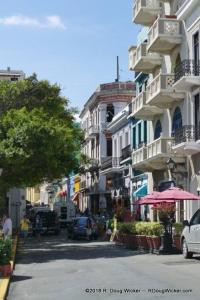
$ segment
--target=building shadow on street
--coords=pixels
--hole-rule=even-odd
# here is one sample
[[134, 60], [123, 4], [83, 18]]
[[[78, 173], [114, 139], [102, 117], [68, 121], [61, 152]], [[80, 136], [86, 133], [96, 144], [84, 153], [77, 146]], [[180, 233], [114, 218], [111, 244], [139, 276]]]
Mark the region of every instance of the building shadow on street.
[[22, 264], [40, 263], [44, 263], [55, 260], [90, 260], [101, 258], [109, 259], [119, 257], [127, 257], [145, 254], [138, 251], [135, 251], [116, 246], [115, 243], [102, 241], [68, 240], [66, 236], [60, 235], [62, 236], [42, 236], [40, 241], [33, 237], [28, 239], [24, 245], [20, 240], [18, 247], [16, 262]]

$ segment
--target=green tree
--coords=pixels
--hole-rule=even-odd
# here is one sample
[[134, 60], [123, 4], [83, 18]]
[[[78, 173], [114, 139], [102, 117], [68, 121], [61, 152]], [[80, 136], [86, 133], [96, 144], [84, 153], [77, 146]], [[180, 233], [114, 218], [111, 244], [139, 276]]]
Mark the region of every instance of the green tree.
[[45, 180], [50, 181], [67, 175], [74, 170], [78, 170], [80, 157], [80, 147], [83, 136], [79, 126], [75, 122], [74, 115], [75, 111], [69, 108], [69, 103], [67, 99], [61, 96], [60, 88], [56, 85], [52, 85], [47, 81], [39, 81], [35, 74], [25, 80], [13, 83], [4, 81], [0, 83], [0, 167], [4, 169], [0, 179], [0, 196], [3, 199], [7, 190], [12, 187], [18, 187], [33, 186], [42, 182]]

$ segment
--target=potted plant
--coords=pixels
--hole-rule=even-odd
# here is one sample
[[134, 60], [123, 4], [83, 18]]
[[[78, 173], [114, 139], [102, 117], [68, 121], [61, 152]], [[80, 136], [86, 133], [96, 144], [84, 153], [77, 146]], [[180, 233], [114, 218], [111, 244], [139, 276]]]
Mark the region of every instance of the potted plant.
[[11, 275], [12, 269], [11, 271], [11, 266], [10, 262], [12, 257], [12, 240], [7, 238], [8, 239], [4, 239], [0, 240], [0, 269], [3, 277], [7, 277]]
[[173, 226], [173, 241], [175, 246], [177, 250], [181, 251], [181, 243], [180, 238], [183, 228], [183, 224], [181, 223], [174, 223]]
[[159, 223], [158, 222], [154, 222], [151, 226], [151, 238], [153, 246], [153, 252], [157, 253], [158, 252], [161, 245], [161, 236], [163, 232], [163, 226]]
[[160, 222], [165, 223], [173, 220], [174, 219], [175, 209], [175, 204], [173, 203], [168, 203], [164, 202], [162, 203], [161, 203], [154, 205], [152, 209], [156, 211], [158, 214], [158, 215]]
[[146, 223], [149, 223], [147, 222], [141, 222], [141, 221], [136, 223], [137, 240], [139, 249], [143, 251], [144, 250], [148, 250], [148, 245], [146, 235]]

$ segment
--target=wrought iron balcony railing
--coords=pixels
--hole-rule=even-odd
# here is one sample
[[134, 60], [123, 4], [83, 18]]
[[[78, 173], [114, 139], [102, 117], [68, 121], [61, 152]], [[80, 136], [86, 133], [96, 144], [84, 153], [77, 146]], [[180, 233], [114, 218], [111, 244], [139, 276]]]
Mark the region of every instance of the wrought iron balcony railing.
[[101, 169], [104, 170], [110, 168], [116, 168], [120, 167], [120, 158], [118, 157], [114, 157], [108, 156], [110, 157], [102, 157], [101, 160]]
[[175, 67], [174, 71], [175, 75], [175, 79], [174, 77], [175, 82], [179, 80], [181, 77], [186, 76], [200, 76], [200, 61], [190, 60], [184, 60], [179, 65]]
[[121, 161], [130, 157], [131, 157], [131, 146], [130, 145], [126, 146], [126, 147], [122, 149], [122, 152]]
[[175, 130], [175, 132], [171, 134], [174, 138], [174, 144], [177, 145], [186, 142], [193, 142], [199, 140], [200, 140], [200, 126], [190, 125], [185, 125], [180, 128]]

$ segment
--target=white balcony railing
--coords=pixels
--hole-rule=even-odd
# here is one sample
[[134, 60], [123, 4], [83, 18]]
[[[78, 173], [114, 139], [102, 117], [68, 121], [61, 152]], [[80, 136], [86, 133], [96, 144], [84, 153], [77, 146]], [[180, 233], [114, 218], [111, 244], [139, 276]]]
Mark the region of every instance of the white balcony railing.
[[142, 43], [137, 47], [131, 47], [129, 50], [129, 69], [131, 70], [135, 70], [136, 72], [141, 71], [147, 73], [152, 73], [153, 70], [156, 66], [161, 65], [162, 61], [162, 57], [158, 54], [156, 53], [152, 53], [147, 51], [147, 43]]
[[151, 143], [147, 145], [147, 159], [149, 159], [158, 156], [168, 154], [170, 154], [171, 150], [171, 144], [173, 140], [173, 138], [169, 138], [161, 137], [155, 140]]
[[132, 164], [135, 165], [140, 163], [144, 161], [147, 157], [147, 149], [144, 145], [143, 147], [138, 149], [134, 151], [133, 150], [132, 159]]
[[148, 103], [157, 95], [162, 91], [163, 93], [163, 91], [170, 94], [170, 91], [171, 93], [174, 82], [174, 75], [172, 74], [158, 74], [147, 87], [146, 90], [146, 102]]
[[156, 52], [160, 53], [167, 54], [174, 48], [176, 44], [180, 44], [181, 42], [181, 25], [180, 21], [172, 18], [158, 18], [154, 23], [150, 29], [148, 35], [148, 41], [147, 50], [152, 52]]
[[137, 97], [133, 99], [132, 106], [132, 111], [133, 117], [139, 110], [143, 109], [142, 108], [146, 103], [146, 92], [141, 92]]
[[152, 23], [161, 10], [160, 1], [156, 0], [135, 0], [133, 10], [133, 21], [138, 24], [148, 25], [152, 24]]

